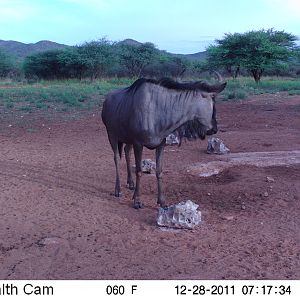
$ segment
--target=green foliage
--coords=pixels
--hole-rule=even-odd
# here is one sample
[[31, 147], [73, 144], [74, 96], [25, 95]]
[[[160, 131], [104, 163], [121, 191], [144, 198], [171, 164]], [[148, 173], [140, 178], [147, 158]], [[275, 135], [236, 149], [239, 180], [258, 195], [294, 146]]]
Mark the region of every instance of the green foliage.
[[104, 38], [97, 41], [88, 42], [78, 47], [78, 58], [77, 62], [81, 65], [88, 76], [93, 80], [102, 76], [106, 74], [112, 67], [116, 60], [115, 52], [112, 43]]
[[[262, 75], [275, 75], [279, 76], [300, 74], [300, 50], [294, 47], [296, 37], [283, 31], [270, 30], [253, 31], [242, 33], [226, 34], [224, 39], [217, 40], [217, 45], [208, 47], [207, 61], [195, 61], [182, 55], [174, 55], [158, 49], [151, 43], [125, 42], [116, 43], [103, 38], [99, 40], [88, 42], [78, 46], [38, 53], [27, 57], [24, 62], [23, 67], [25, 75], [29, 82], [33, 83], [43, 79], [70, 79], [74, 78], [84, 80], [88, 78], [92, 81], [99, 78], [124, 77], [136, 78], [141, 76], [160, 77], [172, 77], [178, 79], [184, 77], [188, 78], [203, 77], [203, 72], [224, 68], [234, 79], [239, 75], [251, 74], [256, 82], [260, 81]], [[1, 54], [0, 56], [0, 77], [1, 75]], [[15, 77], [21, 77], [17, 70]]]
[[12, 58], [8, 55], [2, 51], [0, 49], [0, 77], [3, 78], [7, 76], [10, 72], [14, 70], [14, 65], [12, 61]]
[[23, 66], [24, 72], [26, 77], [31, 78], [36, 77], [46, 79], [56, 79], [60, 78], [61, 79], [65, 77], [63, 65], [59, 59], [61, 54], [65, 50], [50, 50], [43, 52], [39, 53], [26, 57]]
[[236, 78], [239, 72], [241, 66], [242, 54], [241, 47], [243, 47], [242, 34], [236, 33], [234, 34], [226, 34], [224, 40], [217, 40], [217, 46], [209, 46], [207, 49], [208, 54], [207, 65], [213, 69], [217, 68], [224, 67], [229, 74], [234, 78]]
[[186, 71], [192, 70], [192, 63], [182, 56], [175, 56], [163, 51], [161, 51], [157, 60], [145, 68], [144, 72], [147, 76], [156, 77], [171, 77], [179, 79], [180, 78], [188, 72]]
[[26, 57], [23, 67], [26, 78], [53, 79], [76, 78], [81, 79], [88, 76], [93, 80], [106, 74], [113, 65], [115, 58], [112, 43], [104, 39], [97, 41], [93, 41], [76, 47], [56, 50], [52, 50], [39, 53]]
[[159, 57], [159, 50], [151, 43], [145, 43], [138, 45], [131, 44], [119, 45], [118, 48], [118, 54], [120, 65], [123, 66], [131, 77], [140, 77], [146, 67], [151, 64], [155, 62]]
[[281, 31], [269, 30], [250, 31], [242, 34], [238, 33], [230, 34], [226, 34], [224, 39], [215, 41], [217, 42], [217, 46], [210, 46], [208, 49], [208, 64], [212, 67], [223, 67], [235, 78], [236, 78], [241, 68], [245, 69], [250, 73], [251, 73], [256, 82], [259, 82], [263, 73], [267, 70], [274, 69], [281, 70], [286, 67], [286, 63], [293, 54], [293, 50], [295, 46], [296, 37], [294, 35]]

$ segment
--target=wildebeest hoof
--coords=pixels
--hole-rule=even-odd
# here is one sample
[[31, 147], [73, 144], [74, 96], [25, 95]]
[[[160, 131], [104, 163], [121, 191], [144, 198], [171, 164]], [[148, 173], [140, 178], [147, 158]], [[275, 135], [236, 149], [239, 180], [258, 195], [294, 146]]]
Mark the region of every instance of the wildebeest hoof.
[[168, 207], [168, 206], [164, 200], [157, 200], [157, 204], [162, 208], [167, 209]]
[[137, 202], [134, 202], [133, 206], [135, 209], [139, 209], [144, 207], [144, 205], [139, 201], [135, 201]]
[[133, 182], [131, 183], [127, 183], [127, 187], [131, 190], [134, 190], [135, 188], [135, 186]]
[[162, 204], [159, 206], [165, 210], [168, 210], [168, 205], [166, 204]]
[[122, 197], [122, 192], [115, 192], [114, 196], [115, 194], [115, 197]]

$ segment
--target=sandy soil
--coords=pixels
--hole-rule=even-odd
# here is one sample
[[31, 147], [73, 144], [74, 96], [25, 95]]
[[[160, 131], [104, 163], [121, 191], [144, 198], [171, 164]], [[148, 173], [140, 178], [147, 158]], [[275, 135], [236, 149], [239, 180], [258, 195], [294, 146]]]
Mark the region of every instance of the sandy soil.
[[[168, 147], [165, 151], [164, 180], [166, 196], [170, 205], [189, 198], [199, 205], [203, 220], [202, 224], [194, 230], [175, 230], [163, 231], [156, 224], [156, 180], [154, 175], [144, 175], [142, 179], [142, 199], [146, 207], [140, 211], [132, 208], [132, 192], [125, 188], [125, 161], [122, 161], [123, 198], [117, 199], [112, 194], [114, 187], [114, 165], [104, 126], [100, 120], [100, 113], [90, 112], [75, 118], [48, 120], [30, 113], [12, 118], [8, 116], [1, 119], [0, 138], [0, 279], [300, 279], [300, 165], [257, 168], [253, 166], [236, 166], [206, 179], [186, 173], [187, 166], [214, 160], [216, 156], [205, 154], [207, 142], [186, 142], [180, 147]], [[222, 138], [232, 152], [247, 152], [300, 150], [300, 97], [277, 94], [258, 96], [242, 102], [218, 104], [219, 133], [215, 136]], [[154, 152], [146, 150], [143, 158], [154, 158]], [[269, 182], [266, 176], [274, 178], [274, 182]]]

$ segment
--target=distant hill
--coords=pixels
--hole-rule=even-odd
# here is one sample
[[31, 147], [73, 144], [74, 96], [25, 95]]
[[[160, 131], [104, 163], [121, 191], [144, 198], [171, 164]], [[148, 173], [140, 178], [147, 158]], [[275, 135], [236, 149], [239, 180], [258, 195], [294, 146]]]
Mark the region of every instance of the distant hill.
[[207, 51], [202, 51], [204, 52], [199, 52], [192, 54], [176, 54], [177, 56], [186, 58], [187, 59], [191, 61], [205, 61], [207, 58]]
[[[20, 59], [23, 59], [27, 56], [35, 53], [50, 50], [66, 48], [71, 46], [69, 46], [50, 41], [45, 40], [34, 43], [30, 43], [28, 44], [15, 41], [8, 41], [0, 40], [0, 49]], [[192, 54], [174, 54], [174, 55], [187, 58], [188, 60], [192, 60], [201, 61], [205, 60], [207, 55], [205, 51], [204, 52], [200, 52]], [[118, 44], [129, 45], [135, 45], [137, 46], [143, 44], [133, 39], [125, 39], [125, 40], [118, 42]]]
[[[179, 54], [169, 53], [180, 57], [183, 57], [191, 61], [202, 61], [206, 60], [207, 56], [207, 52], [205, 50], [204, 52], [200, 52], [192, 54]], [[125, 39], [125, 40], [118, 42], [118, 44], [123, 45], [131, 45], [138, 46], [142, 44], [142, 43], [137, 41], [133, 39]]]
[[29, 55], [33, 54], [34, 53], [41, 52], [49, 50], [58, 49], [69, 47], [69, 46], [45, 40], [44, 41], [40, 41], [36, 43], [31, 43], [27, 44], [15, 41], [8, 41], [0, 40], [0, 49], [12, 55], [22, 59]]
[[142, 43], [137, 41], [133, 39], [126, 39], [117, 43], [120, 45], [129, 45], [138, 46], [142, 44]]

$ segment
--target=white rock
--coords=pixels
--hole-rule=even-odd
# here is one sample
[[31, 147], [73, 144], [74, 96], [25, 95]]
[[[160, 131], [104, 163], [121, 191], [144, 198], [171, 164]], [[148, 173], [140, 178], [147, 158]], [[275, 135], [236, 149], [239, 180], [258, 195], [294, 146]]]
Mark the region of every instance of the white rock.
[[174, 133], [172, 133], [166, 137], [166, 145], [178, 145], [180, 142], [179, 137]]
[[266, 179], [267, 182], [275, 182], [275, 179], [273, 177], [269, 176], [267, 176]]
[[183, 201], [178, 204], [170, 206], [166, 209], [162, 208], [159, 208], [157, 220], [157, 224], [160, 226], [177, 228], [181, 228], [192, 229], [201, 222], [201, 212], [197, 211], [198, 205], [189, 200], [186, 201]]
[[218, 138], [212, 137], [208, 139], [207, 153], [212, 154], [226, 154], [230, 152], [229, 148], [227, 148], [222, 140]]
[[[155, 172], [156, 168], [156, 163], [150, 159], [144, 159], [141, 164], [142, 166], [141, 165], [142, 171], [143, 173], [147, 173], [150, 174]], [[133, 169], [137, 168], [135, 167], [137, 166], [133, 165]]]

